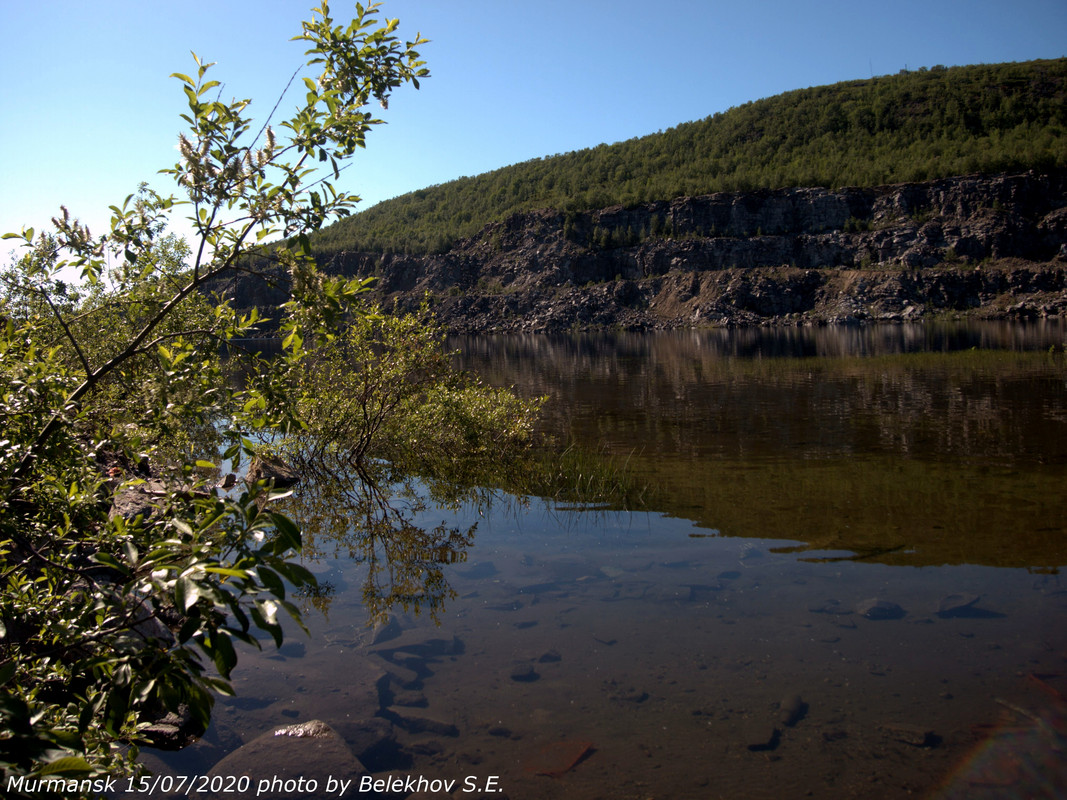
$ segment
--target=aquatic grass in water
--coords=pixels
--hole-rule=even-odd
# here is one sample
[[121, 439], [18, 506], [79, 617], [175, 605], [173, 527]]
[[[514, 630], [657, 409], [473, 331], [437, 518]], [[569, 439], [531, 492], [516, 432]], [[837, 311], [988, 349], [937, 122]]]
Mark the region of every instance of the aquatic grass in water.
[[526, 493], [559, 504], [566, 504], [576, 509], [598, 508], [636, 511], [648, 509], [655, 494], [653, 487], [633, 474], [631, 467], [632, 454], [622, 458], [604, 450], [596, 451], [572, 443], [561, 452], [543, 447], [536, 458], [529, 483], [523, 488]]

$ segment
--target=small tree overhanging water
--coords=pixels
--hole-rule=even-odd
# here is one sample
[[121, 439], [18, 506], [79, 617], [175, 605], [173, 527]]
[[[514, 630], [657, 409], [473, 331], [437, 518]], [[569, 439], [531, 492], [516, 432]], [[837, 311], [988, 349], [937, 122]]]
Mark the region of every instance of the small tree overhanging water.
[[[286, 589], [314, 587], [314, 577], [291, 559], [301, 546], [300, 527], [277, 508], [278, 495], [265, 483], [227, 491], [216, 485], [219, 464], [249, 457], [258, 433], [272, 430], [311, 442], [345, 421], [312, 390], [324, 381], [374, 430], [376, 448], [363, 448], [355, 435], [339, 450], [364, 480], [379, 481], [384, 457], [397, 469], [443, 475], [456, 449], [500, 453], [524, 446], [533, 404], [450, 377], [447, 362], [427, 351], [413, 370], [362, 376], [363, 384], [337, 382], [336, 357], [356, 358], [369, 329], [387, 327], [401, 343], [427, 340], [415, 319], [393, 321], [362, 306], [366, 282], [322, 275], [306, 253], [307, 237], [327, 221], [347, 213], [358, 199], [334, 187], [340, 171], [378, 121], [366, 106], [428, 75], [417, 49], [425, 39], [399, 40], [396, 20], [379, 20], [377, 5], [357, 6], [351, 24], [338, 25], [323, 2], [296, 38], [309, 45], [302, 100], [292, 117], [252, 123], [247, 100], [221, 101], [208, 64], [195, 57], [195, 73], [175, 75], [188, 99], [187, 128], [179, 137], [180, 161], [168, 170], [181, 196], [165, 196], [145, 187], [112, 209], [110, 229], [97, 237], [64, 208], [49, 233], [6, 234], [27, 249], [0, 277], [0, 733], [0, 762], [8, 776], [81, 778], [136, 770], [137, 745], [158, 734], [152, 723], [168, 712], [184, 716], [194, 732], [207, 726], [214, 692], [229, 692], [237, 640], [255, 645], [257, 628], [281, 643], [280, 614], [300, 615]], [[256, 249], [289, 268], [294, 297], [281, 312], [282, 355], [266, 362], [246, 353], [245, 381], [235, 387], [219, 349], [257, 331], [258, 313], [238, 316], [225, 298], [208, 298], [204, 288], [252, 263], [245, 257]], [[165, 234], [169, 218], [184, 209], [196, 232], [189, 244]], [[293, 248], [259, 248], [257, 242], [285, 236]]]
[[443, 335], [422, 307], [420, 314], [362, 316], [354, 320], [332, 346], [307, 355], [303, 369], [293, 375], [292, 392], [303, 427], [275, 440], [272, 448], [297, 468], [304, 481], [284, 507], [306, 526], [310, 554], [331, 550], [367, 567], [362, 595], [372, 623], [396, 607], [416, 613], [427, 611], [435, 620], [452, 594], [440, 566], [465, 559], [477, 526], [453, 529], [444, 524], [428, 529], [417, 523], [417, 516], [431, 506], [454, 509], [471, 504], [483, 511], [493, 500], [490, 486], [515, 485], [531, 464], [535, 422], [542, 399], [521, 400], [510, 392], [488, 387], [470, 375], [455, 371], [451, 355], [442, 348]]
[[[377, 5], [359, 6], [350, 25], [337, 26], [324, 2], [297, 38], [310, 44], [302, 104], [288, 120], [254, 123], [244, 115], [249, 102], [211, 100], [219, 85], [198, 57], [194, 75], [175, 74], [188, 100], [187, 129], [179, 138], [180, 161], [168, 170], [182, 197], [163, 196], [145, 187], [114, 207], [109, 231], [96, 237], [64, 208], [47, 233], [6, 234], [26, 248], [0, 275], [0, 764], [23, 784], [4, 784], [8, 793], [47, 797], [36, 779], [83, 779], [135, 771], [138, 744], [162, 744], [160, 718], [180, 719], [178, 744], [207, 727], [215, 692], [228, 693], [239, 641], [258, 647], [257, 633], [282, 643], [281, 615], [302, 616], [290, 596], [316, 596], [316, 578], [292, 558], [303, 549], [303, 531], [342, 530], [351, 555], [372, 567], [363, 595], [372, 616], [398, 605], [438, 613], [451, 592], [439, 566], [464, 558], [476, 528], [420, 527], [412, 520], [431, 503], [452, 508], [471, 503], [484, 507], [499, 491], [573, 499], [588, 496], [598, 469], [536, 450], [535, 422], [543, 399], [525, 400], [457, 373], [427, 310], [396, 317], [364, 305], [367, 282], [323, 275], [307, 253], [308, 236], [358, 200], [332, 184], [377, 121], [364, 107], [428, 75], [416, 49], [424, 40], [400, 42], [395, 19], [379, 24]], [[264, 260], [286, 266], [292, 295], [269, 326], [281, 333], [281, 354], [265, 359], [239, 345], [263, 324], [256, 311], [243, 316], [208, 289]], [[230, 488], [219, 471], [277, 447], [305, 472], [307, 489], [288, 499], [268, 482]], [[189, 243], [166, 233], [169, 218], [185, 208], [195, 229]], [[282, 235], [291, 248], [259, 244]]]

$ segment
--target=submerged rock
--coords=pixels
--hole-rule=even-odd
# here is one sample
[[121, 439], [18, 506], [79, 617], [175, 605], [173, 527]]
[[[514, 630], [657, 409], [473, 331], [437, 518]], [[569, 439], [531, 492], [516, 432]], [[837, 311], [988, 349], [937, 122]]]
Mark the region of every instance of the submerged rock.
[[584, 761], [596, 751], [592, 743], [587, 741], [564, 740], [545, 744], [540, 747], [538, 751], [528, 757], [524, 764], [524, 770], [529, 773], [557, 778], [570, 771]]
[[882, 723], [879, 727], [894, 740], [916, 747], [935, 747], [941, 742], [941, 738], [931, 730], [921, 726], [911, 724], [889, 723]]
[[644, 702], [649, 699], [650, 695], [647, 691], [640, 690], [632, 687], [630, 690], [621, 692], [613, 698], [620, 701], [639, 704]]
[[428, 706], [428, 699], [422, 691], [409, 689], [395, 692], [392, 698], [391, 705], [413, 708], [424, 708]]
[[739, 555], [740, 562], [745, 566], [749, 566], [746, 562], [753, 562], [764, 557], [764, 552], [752, 543], [747, 543], [741, 547]]
[[894, 602], [875, 598], [870, 598], [857, 604], [854, 609], [856, 613], [871, 620], [891, 620], [903, 618], [906, 613], [903, 608]]
[[757, 752], [774, 751], [781, 742], [781, 730], [769, 722], [753, 720], [746, 725], [742, 733], [743, 742], [749, 751]]
[[783, 699], [779, 704], [779, 722], [787, 727], [791, 727], [795, 725], [806, 716], [809, 706], [801, 697], [799, 694], [794, 694]]
[[514, 666], [510, 671], [509, 676], [511, 680], [519, 682], [533, 682], [539, 679], [540, 675], [532, 665], [524, 663]]
[[824, 602], [814, 603], [807, 608], [812, 613], [819, 613], [831, 615], [848, 615], [852, 613], [852, 610], [843, 605], [837, 599], [829, 599]]
[[962, 617], [970, 615], [975, 611], [974, 607], [981, 598], [981, 595], [973, 594], [951, 594], [942, 598], [939, 603], [938, 608], [937, 615], [942, 618]]
[[370, 772], [379, 772], [390, 768], [395, 762], [399, 748], [394, 727], [389, 721], [379, 716], [374, 716], [338, 723], [338, 733], [342, 735], [357, 758]]
[[490, 561], [483, 561], [474, 564], [466, 569], [457, 572], [462, 577], [473, 580], [484, 580], [496, 576], [499, 572], [494, 563]]
[[414, 734], [425, 733], [442, 736], [459, 737], [459, 729], [452, 721], [429, 711], [423, 710], [416, 712], [406, 708], [392, 708], [383, 710], [382, 716], [395, 726]]
[[377, 645], [398, 638], [402, 632], [402, 628], [396, 617], [392, 615], [389, 615], [384, 618], [377, 621], [374, 625], [370, 638], [370, 644]]

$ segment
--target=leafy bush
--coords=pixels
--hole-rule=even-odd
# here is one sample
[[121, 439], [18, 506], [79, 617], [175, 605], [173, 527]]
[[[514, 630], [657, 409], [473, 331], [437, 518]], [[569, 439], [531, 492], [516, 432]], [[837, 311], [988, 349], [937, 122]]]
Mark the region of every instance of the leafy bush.
[[[28, 230], [4, 236], [22, 242], [26, 252], [0, 274], [0, 659], [0, 760], [9, 794], [46, 797], [36, 778], [83, 778], [135, 770], [136, 746], [159, 735], [154, 723], [168, 713], [185, 718], [193, 734], [207, 726], [214, 692], [226, 692], [237, 659], [235, 641], [257, 644], [257, 630], [281, 643], [280, 614], [300, 615], [287, 593], [315, 587], [313, 576], [289, 558], [301, 548], [301, 530], [277, 505], [281, 497], [268, 481], [233, 489], [217, 482], [223, 465], [235, 470], [271, 436], [318, 423], [294, 391], [312, 370], [313, 358], [344, 340], [347, 326], [367, 324], [369, 312], [360, 305], [366, 283], [319, 276], [306, 252], [307, 237], [327, 220], [347, 213], [357, 198], [335, 190], [331, 182], [377, 121], [365, 108], [372, 99], [384, 103], [393, 89], [428, 74], [415, 48], [424, 41], [400, 42], [395, 19], [378, 24], [378, 6], [359, 7], [347, 27], [336, 24], [325, 1], [302, 27], [312, 69], [301, 106], [290, 119], [256, 126], [244, 114], [249, 101], [209, 100], [218, 82], [207, 78], [211, 66], [196, 58], [194, 75], [176, 74], [188, 99], [187, 130], [179, 136], [180, 161], [168, 170], [184, 197], [164, 196], [143, 188], [112, 209], [110, 230], [96, 237], [64, 208], [48, 234]], [[294, 298], [283, 310], [283, 355], [269, 361], [241, 351], [239, 341], [256, 333], [257, 313], [238, 317], [225, 298], [205, 296], [205, 284], [244, 268], [256, 242], [281, 235], [293, 237], [295, 248], [270, 253], [293, 277]], [[165, 233], [168, 218], [177, 209], [185, 209], [197, 232], [192, 248]]]

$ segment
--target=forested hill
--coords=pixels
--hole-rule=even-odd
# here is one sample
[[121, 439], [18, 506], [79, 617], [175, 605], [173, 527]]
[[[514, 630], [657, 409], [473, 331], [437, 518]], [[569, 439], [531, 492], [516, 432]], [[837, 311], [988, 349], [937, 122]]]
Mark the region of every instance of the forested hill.
[[864, 187], [974, 173], [1033, 169], [1044, 170], [1067, 166], [1067, 59], [928, 69], [789, 92], [640, 138], [534, 160], [413, 192], [379, 204], [323, 230], [312, 241], [321, 262], [343, 251], [427, 253], [446, 251], [453, 242], [515, 212], [539, 208], [578, 211], [728, 191], [793, 187]]

